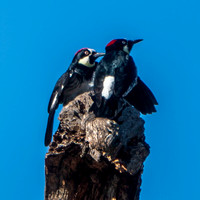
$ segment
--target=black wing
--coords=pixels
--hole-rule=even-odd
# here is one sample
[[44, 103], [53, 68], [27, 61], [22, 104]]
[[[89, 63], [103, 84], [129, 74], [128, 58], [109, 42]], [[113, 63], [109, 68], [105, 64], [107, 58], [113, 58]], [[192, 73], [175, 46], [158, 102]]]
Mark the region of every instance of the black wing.
[[139, 77], [137, 79], [137, 83], [135, 86], [124, 99], [130, 104], [132, 105], [143, 114], [151, 114], [152, 112], [156, 112], [155, 105], [158, 105], [158, 103], [155, 97], [151, 91]]
[[51, 141], [53, 128], [53, 124], [55, 111], [58, 107], [58, 106], [61, 102], [61, 99], [62, 93], [64, 89], [67, 85], [70, 77], [70, 70], [69, 72], [67, 71], [60, 77], [55, 86], [51, 96], [50, 99], [48, 106], [48, 113], [49, 113], [47, 125], [45, 136], [45, 146], [48, 146]]
[[94, 89], [96, 101], [97, 106], [100, 107], [102, 100], [102, 93], [103, 89], [105, 92], [106, 88], [106, 84], [105, 83], [107, 79], [107, 77], [113, 77], [113, 81], [114, 87], [111, 92], [111, 83], [107, 88], [110, 92], [109, 98], [107, 98], [107, 100], [113, 96], [120, 97], [126, 89], [128, 84], [129, 84], [127, 80], [127, 76], [131, 76], [130, 75], [129, 69], [130, 65], [128, 66], [127, 67], [128, 59], [126, 59], [125, 55], [126, 54], [121, 51], [117, 52], [113, 52], [107, 53], [98, 65], [96, 71], [95, 70]]
[[48, 113], [49, 113], [54, 110], [55, 111], [58, 107], [59, 104], [62, 103], [60, 98], [64, 89], [67, 85], [69, 81], [70, 77], [70, 72], [66, 71], [68, 72], [66, 72], [60, 77], [55, 86], [51, 96], [50, 99], [48, 106]]
[[[128, 93], [128, 90], [132, 89], [132, 88], [135, 83], [137, 75], [137, 70], [134, 62], [132, 57], [130, 55], [128, 58], [128, 62], [127, 60], [123, 60], [123, 62], [119, 63], [119, 65], [115, 70], [115, 88], [114, 93], [116, 97], [120, 98], [126, 93]], [[122, 58], [119, 59], [122, 60]]]

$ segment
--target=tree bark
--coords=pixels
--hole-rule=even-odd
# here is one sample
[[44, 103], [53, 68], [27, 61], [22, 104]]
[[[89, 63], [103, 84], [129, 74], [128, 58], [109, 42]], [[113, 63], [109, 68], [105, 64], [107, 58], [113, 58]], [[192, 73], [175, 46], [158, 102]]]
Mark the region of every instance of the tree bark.
[[78, 96], [71, 102], [64, 106], [59, 116], [60, 124], [57, 131], [54, 136], [45, 159], [45, 199], [48, 200], [132, 200], [139, 200], [139, 196], [141, 183], [141, 175], [143, 171], [143, 163], [149, 153], [149, 145], [145, 142], [144, 129], [144, 120], [140, 118], [139, 112], [132, 107], [127, 105], [123, 107], [121, 112], [115, 120], [111, 120], [106, 118], [95, 118], [90, 111], [93, 101], [91, 97], [91, 91]]

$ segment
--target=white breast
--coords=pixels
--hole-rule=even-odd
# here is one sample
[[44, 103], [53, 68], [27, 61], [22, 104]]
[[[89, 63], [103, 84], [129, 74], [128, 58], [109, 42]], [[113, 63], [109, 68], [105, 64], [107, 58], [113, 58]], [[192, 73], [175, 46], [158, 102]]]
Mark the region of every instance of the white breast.
[[103, 85], [102, 95], [105, 99], [109, 99], [113, 93], [114, 87], [114, 83], [115, 79], [114, 76], [106, 76], [104, 80]]

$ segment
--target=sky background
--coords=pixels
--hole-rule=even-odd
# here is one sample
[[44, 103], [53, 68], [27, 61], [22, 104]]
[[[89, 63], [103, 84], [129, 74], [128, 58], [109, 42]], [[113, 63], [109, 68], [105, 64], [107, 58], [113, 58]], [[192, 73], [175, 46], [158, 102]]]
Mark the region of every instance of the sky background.
[[[200, 148], [199, 144], [200, 136], [199, 126], [200, 80], [200, 23], [199, 0], [170, 0], [166, 1], [154, 0], [149, 1], [145, 0], [136, 1], [130, 0], [73, 1], [61, 0], [17, 0], [0, 1], [0, 101], [1, 105], [0, 124], [1, 149], [0, 176], [0, 189], [1, 199], [40, 200], [44, 199], [44, 160], [45, 154], [48, 149], [44, 147], [44, 137], [47, 120], [47, 107], [50, 96], [57, 79], [66, 71], [76, 51], [83, 47], [93, 48], [100, 52], [104, 51], [105, 45], [111, 40], [117, 38], [137, 39], [144, 38], [143, 42], [135, 46], [131, 53], [137, 66], [140, 77], [153, 91], [159, 103], [157, 114], [142, 116], [146, 121], [145, 126], [146, 141], [151, 147], [151, 152], [145, 163], [141, 189], [141, 200], [193, 200], [200, 199]], [[57, 129], [58, 119], [54, 127], [54, 131]]]

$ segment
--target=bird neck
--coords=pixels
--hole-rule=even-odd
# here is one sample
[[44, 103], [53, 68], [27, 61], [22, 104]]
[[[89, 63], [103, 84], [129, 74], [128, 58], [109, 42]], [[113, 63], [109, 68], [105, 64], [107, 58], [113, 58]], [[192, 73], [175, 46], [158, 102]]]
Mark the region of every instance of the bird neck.
[[92, 75], [96, 68], [97, 64], [95, 63], [94, 67], [88, 67], [84, 65], [80, 64], [77, 64], [75, 68], [76, 73], [80, 74], [82, 76], [86, 79], [90, 79], [92, 76]]

